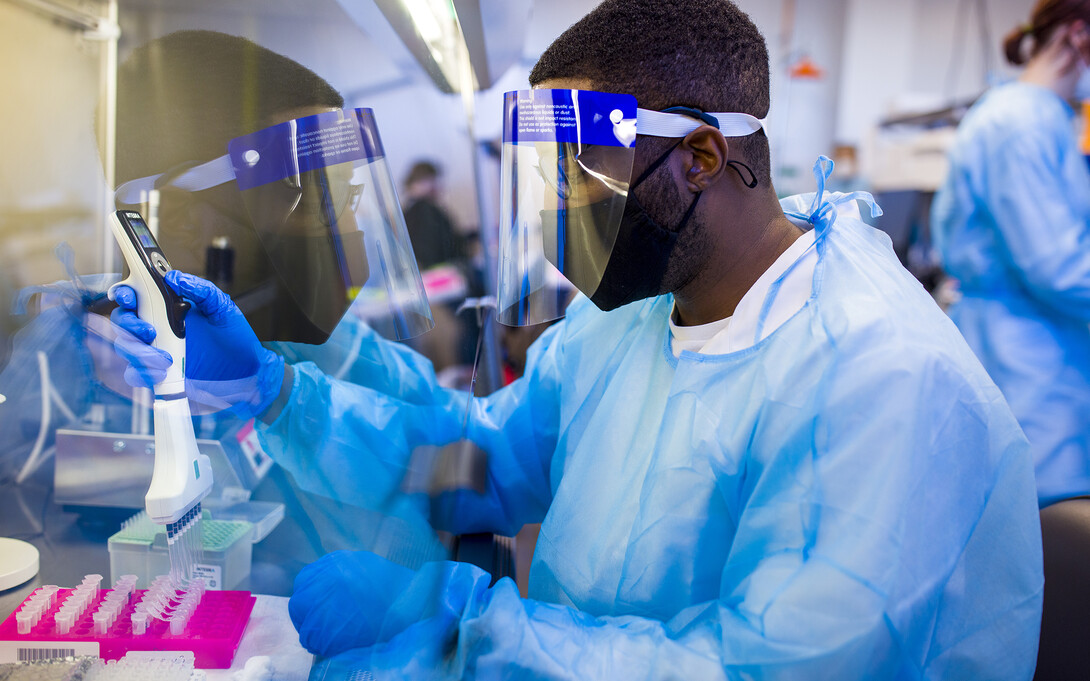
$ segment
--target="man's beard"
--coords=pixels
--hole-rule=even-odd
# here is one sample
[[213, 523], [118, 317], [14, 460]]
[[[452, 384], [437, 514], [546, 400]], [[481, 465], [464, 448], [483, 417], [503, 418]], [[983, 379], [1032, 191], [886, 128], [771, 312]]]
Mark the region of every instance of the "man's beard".
[[[699, 209], [694, 212], [679, 234], [677, 242], [669, 259], [658, 293], [663, 294], [676, 292], [692, 281], [705, 266], [711, 247], [711, 242]], [[641, 203], [648, 215], [666, 229], [675, 230], [681, 223], [696, 194], [681, 194], [671, 174], [662, 173], [649, 177], [641, 186]]]

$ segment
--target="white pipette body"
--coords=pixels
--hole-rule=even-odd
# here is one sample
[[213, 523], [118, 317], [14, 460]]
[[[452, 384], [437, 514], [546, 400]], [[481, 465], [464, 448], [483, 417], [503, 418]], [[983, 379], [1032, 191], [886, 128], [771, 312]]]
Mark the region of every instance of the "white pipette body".
[[145, 498], [146, 511], [153, 521], [162, 524], [175, 523], [196, 506], [212, 488], [212, 472], [209, 458], [199, 452], [193, 428], [190, 407], [185, 392], [185, 315], [189, 307], [166, 283], [164, 277], [171, 268], [146, 223], [138, 212], [125, 210], [111, 213], [111, 227], [130, 271], [128, 278], [114, 286], [127, 285], [137, 293], [137, 315], [157, 330], [152, 346], [167, 352], [173, 360], [164, 379], [154, 386], [155, 398], [153, 407], [154, 423], [155, 459], [151, 484]]

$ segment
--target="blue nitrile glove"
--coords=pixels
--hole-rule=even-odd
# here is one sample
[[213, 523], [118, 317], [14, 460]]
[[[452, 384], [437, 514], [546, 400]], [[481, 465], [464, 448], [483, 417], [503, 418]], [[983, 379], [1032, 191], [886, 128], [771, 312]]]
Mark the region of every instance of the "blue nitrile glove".
[[293, 594], [289, 602], [289, 614], [300, 636], [300, 642], [308, 651], [327, 657], [352, 649], [384, 644], [382, 654], [397, 657], [397, 646], [408, 645], [414, 656], [438, 660], [447, 650], [467, 609], [483, 607], [488, 603], [490, 575], [474, 565], [447, 561], [431, 562], [414, 571], [367, 551], [339, 551], [327, 555], [300, 571], [295, 581]]
[[[284, 358], [262, 346], [240, 310], [228, 296], [207, 280], [175, 270], [166, 273], [165, 282], [177, 293], [194, 304], [186, 317], [186, 391], [190, 399], [219, 409], [229, 408], [240, 417], [247, 418], [262, 414], [279, 394], [284, 377]], [[119, 329], [114, 349], [131, 365], [125, 371], [125, 381], [136, 387], [151, 387], [165, 377], [166, 369], [174, 362], [168, 353], [150, 346], [156, 334], [154, 327], [136, 315], [136, 293], [129, 286], [118, 286], [112, 294], [119, 307], [111, 313], [111, 319]]]
[[[308, 651], [326, 657], [337, 656], [354, 649], [382, 668], [434, 670], [451, 662], [451, 654], [458, 641], [459, 626], [465, 618], [473, 618], [487, 607], [493, 594], [490, 575], [476, 565], [449, 561], [430, 562], [415, 572], [367, 551], [339, 551], [327, 555], [300, 571], [295, 581], [294, 592], [289, 602], [289, 614], [300, 636], [300, 642]], [[500, 581], [517, 595], [517, 589], [509, 579]]]
[[329, 656], [354, 648], [368, 646], [378, 641], [382, 626], [393, 603], [400, 597], [415, 575], [414, 571], [367, 551], [335, 551], [304, 567], [297, 575], [289, 605], [289, 613], [304, 648], [313, 653]]

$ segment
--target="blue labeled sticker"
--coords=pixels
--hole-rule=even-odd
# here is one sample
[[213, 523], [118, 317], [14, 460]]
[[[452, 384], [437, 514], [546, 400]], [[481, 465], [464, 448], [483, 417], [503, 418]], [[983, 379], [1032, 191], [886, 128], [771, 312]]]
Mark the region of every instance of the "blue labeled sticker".
[[374, 160], [383, 156], [382, 146], [375, 128], [372, 112], [368, 109], [358, 109], [322, 113], [282, 123], [232, 140], [227, 146], [239, 188], [245, 190], [273, 182], [302, 173], [342, 163]]
[[507, 143], [534, 142], [580, 143], [584, 144], [623, 147], [631, 147], [635, 141], [637, 101], [630, 95], [590, 91], [537, 89], [509, 92], [505, 94], [505, 112], [503, 141]]

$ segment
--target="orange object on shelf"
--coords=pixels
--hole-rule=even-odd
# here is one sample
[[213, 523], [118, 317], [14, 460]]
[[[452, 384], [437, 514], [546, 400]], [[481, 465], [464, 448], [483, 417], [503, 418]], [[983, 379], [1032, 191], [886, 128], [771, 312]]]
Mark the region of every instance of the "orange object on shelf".
[[819, 67], [808, 55], [803, 55], [790, 66], [788, 72], [790, 77], [794, 79], [809, 79], [814, 80], [821, 79], [824, 75], [824, 70]]

